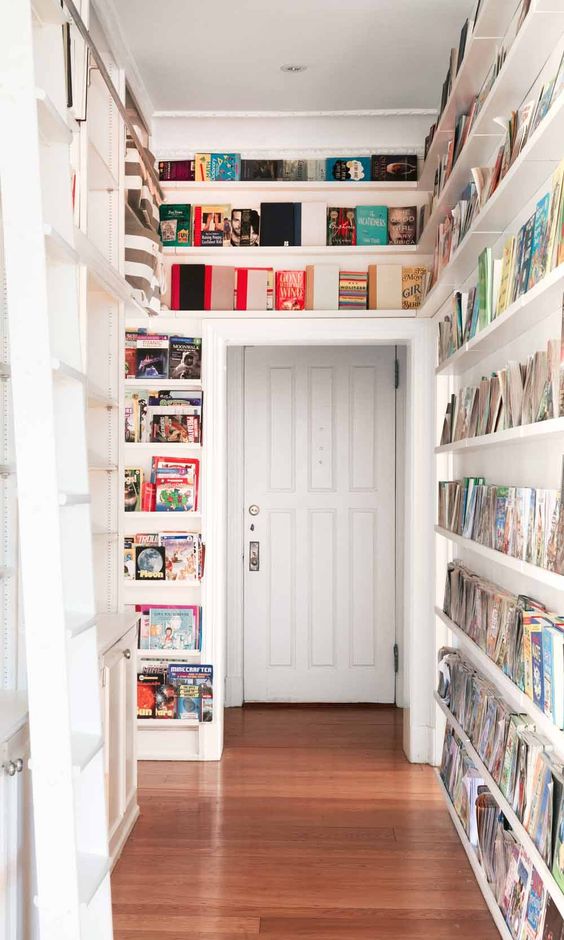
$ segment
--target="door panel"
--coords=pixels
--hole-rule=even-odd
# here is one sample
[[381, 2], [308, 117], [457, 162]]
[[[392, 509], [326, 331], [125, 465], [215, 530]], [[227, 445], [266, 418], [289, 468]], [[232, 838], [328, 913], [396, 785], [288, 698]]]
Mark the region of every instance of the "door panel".
[[[245, 350], [245, 557], [244, 696], [246, 701], [394, 701], [393, 647], [395, 640], [394, 582], [395, 578], [395, 404], [393, 347], [266, 347]], [[249, 570], [249, 542], [260, 542], [259, 571]], [[260, 507], [256, 517], [247, 512], [253, 503]]]

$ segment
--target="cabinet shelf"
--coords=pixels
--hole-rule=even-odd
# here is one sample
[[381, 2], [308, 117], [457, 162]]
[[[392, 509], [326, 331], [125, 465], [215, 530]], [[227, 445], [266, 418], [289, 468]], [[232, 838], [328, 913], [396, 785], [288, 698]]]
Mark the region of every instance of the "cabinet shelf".
[[515, 339], [533, 327], [538, 325], [540, 321], [560, 307], [564, 285], [564, 262], [550, 272], [528, 292], [520, 297], [501, 314], [436, 368], [436, 374], [461, 374], [472, 366], [481, 361], [483, 357]]
[[178, 660], [185, 660], [197, 659], [202, 656], [202, 652], [198, 650], [171, 650], [137, 649], [137, 655], [139, 660], [148, 659], [161, 659], [173, 661]]
[[100, 290], [118, 301], [122, 301], [139, 315], [146, 317], [146, 311], [133, 297], [132, 289], [125, 278], [105, 257], [81, 229], [75, 228], [75, 241], [80, 262], [88, 268], [90, 289]]
[[388, 245], [378, 246], [271, 246], [260, 246], [243, 248], [230, 246], [218, 247], [165, 248], [163, 251], [165, 256], [193, 258], [205, 255], [216, 259], [237, 258], [242, 262], [244, 258], [252, 259], [253, 256], [294, 255], [306, 256], [323, 255], [335, 257], [341, 254], [345, 256], [380, 255], [397, 255], [422, 253], [418, 245]]
[[112, 192], [117, 191], [119, 187], [118, 182], [110, 167], [97, 148], [92, 141], [88, 141], [88, 187], [90, 191]]
[[167, 719], [137, 718], [138, 727], [150, 730], [159, 730], [176, 731], [183, 730], [198, 731], [203, 722], [188, 722], [181, 719]]
[[440, 607], [436, 606], [435, 613], [449, 631], [455, 635], [460, 643], [463, 651], [473, 663], [499, 691], [500, 695], [518, 712], [527, 714], [541, 733], [551, 741], [557, 754], [564, 756], [564, 731], [560, 730], [550, 719], [497, 665], [463, 630], [448, 617]]
[[20, 728], [24, 726], [28, 718], [28, 709], [27, 694], [22, 691], [12, 691], [0, 690], [0, 743], [4, 742], [14, 735]]
[[188, 450], [202, 450], [202, 444], [188, 444], [170, 443], [166, 444], [151, 442], [127, 442], [123, 444], [125, 455], [136, 455], [140, 454], [144, 451], [148, 453], [153, 453], [164, 456], [176, 456]]
[[355, 191], [366, 192], [374, 192], [399, 193], [416, 190], [418, 186], [417, 181], [373, 181], [343, 182], [327, 180], [303, 181], [245, 180], [234, 180], [230, 181], [160, 181], [164, 193], [170, 192], [176, 198], [180, 192], [205, 191], [210, 194], [210, 199], [220, 192], [241, 192], [248, 191], [266, 193], [283, 192], [319, 192], [335, 194], [342, 191], [351, 196]]
[[44, 224], [44, 234], [47, 258], [54, 263], [61, 264], [77, 264], [79, 259], [77, 251], [70, 244], [51, 224]]
[[130, 579], [124, 579], [123, 585], [125, 590], [131, 589], [136, 592], [140, 592], [147, 591], [151, 592], [159, 589], [168, 591], [169, 589], [176, 590], [190, 590], [199, 589], [201, 585], [201, 581], [192, 581], [184, 580], [176, 581], [172, 580], [156, 581], [141, 581]]
[[71, 749], [72, 747], [72, 762], [75, 772], [79, 772], [83, 770], [103, 748], [104, 741], [101, 735], [96, 735], [80, 733], [76, 733], [72, 735]]
[[65, 621], [67, 635], [70, 640], [79, 636], [96, 625], [97, 620], [96, 616], [91, 616], [85, 613], [79, 612], [71, 612], [66, 614]]
[[519, 842], [524, 848], [563, 917], [564, 917], [564, 894], [561, 890], [529, 834], [505, 797], [464, 730], [435, 691], [434, 696], [440, 709], [463, 743], [465, 749], [482, 776], [492, 796], [507, 819]]
[[37, 21], [42, 25], [62, 25], [69, 21], [69, 16], [67, 12], [57, 0], [33, 0], [32, 7], [33, 14]]
[[108, 874], [110, 869], [110, 859], [106, 856], [99, 856], [90, 854], [78, 853], [78, 870], [79, 892], [80, 902], [85, 905], [89, 905]]
[[124, 383], [125, 391], [132, 389], [146, 388], [151, 389], [165, 389], [202, 390], [202, 380], [181, 379], [127, 378]]
[[506, 923], [478, 858], [477, 854], [469, 840], [463, 825], [458, 815], [438, 770], [435, 773], [449, 813], [475, 876], [478, 885], [497, 928], [503, 940], [513, 940], [511, 933]]
[[518, 444], [523, 441], [529, 442], [545, 440], [553, 436], [564, 436], [564, 418], [556, 418], [516, 427], [489, 434], [463, 440], [435, 447], [435, 454], [456, 454], [472, 452], [489, 448]]
[[72, 142], [72, 132], [65, 118], [59, 111], [44, 89], [38, 88], [36, 92], [39, 132], [41, 137], [45, 143], [50, 144], [62, 143], [69, 144]]
[[485, 546], [475, 541], [453, 533], [437, 525], [433, 528], [437, 534], [460, 546], [469, 550], [475, 554], [481, 556], [502, 566], [534, 580], [539, 583], [564, 592], [564, 576], [505, 554]]

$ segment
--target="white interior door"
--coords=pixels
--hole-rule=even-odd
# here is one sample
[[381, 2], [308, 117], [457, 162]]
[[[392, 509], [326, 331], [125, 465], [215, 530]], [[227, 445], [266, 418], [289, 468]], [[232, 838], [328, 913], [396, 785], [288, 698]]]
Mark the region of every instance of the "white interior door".
[[[394, 702], [395, 586], [395, 420], [394, 347], [249, 347], [245, 354], [245, 517], [244, 701], [287, 702]], [[258, 570], [252, 570], [251, 542], [258, 543]]]

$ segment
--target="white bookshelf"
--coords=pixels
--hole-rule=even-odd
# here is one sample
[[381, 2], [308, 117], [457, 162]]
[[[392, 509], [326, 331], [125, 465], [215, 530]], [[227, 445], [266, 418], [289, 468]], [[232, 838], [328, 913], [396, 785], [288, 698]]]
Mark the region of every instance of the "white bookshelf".
[[381, 192], [387, 194], [413, 192], [419, 188], [417, 181], [359, 181], [353, 183], [323, 180], [312, 181], [235, 180], [237, 181], [162, 181], [161, 186], [169, 202], [191, 194], [201, 192], [219, 194], [225, 196], [248, 192], [272, 195], [276, 193], [287, 194], [292, 192], [311, 193], [322, 193], [328, 196], [352, 195], [357, 192], [364, 193]]
[[497, 432], [472, 438], [465, 439], [448, 444], [435, 447], [435, 454], [458, 454], [479, 451], [485, 448], [493, 448], [518, 444], [525, 441], [530, 444], [555, 436], [564, 436], [564, 418], [555, 418], [544, 421], [510, 428]]
[[[165, 256], [192, 259], [203, 257], [213, 259], [217, 264], [221, 259], [238, 260], [240, 264], [244, 261], [252, 261], [253, 256], [262, 257], [275, 255], [281, 258], [299, 256], [303, 257], [316, 256], [324, 256], [328, 258], [367, 256], [391, 256], [395, 257], [408, 256], [422, 253], [418, 245], [398, 245], [388, 244], [377, 246], [364, 245], [329, 246], [258, 246], [240, 247], [226, 246], [220, 247], [196, 246], [183, 248], [168, 247], [163, 249]], [[210, 182], [209, 187], [215, 185]]]

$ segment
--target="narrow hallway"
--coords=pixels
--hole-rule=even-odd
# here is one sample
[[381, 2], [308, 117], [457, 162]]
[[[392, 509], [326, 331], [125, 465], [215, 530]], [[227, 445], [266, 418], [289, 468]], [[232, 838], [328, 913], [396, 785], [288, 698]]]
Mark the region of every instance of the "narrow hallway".
[[255, 707], [226, 710], [226, 747], [222, 763], [141, 763], [140, 768], [140, 819], [112, 876], [116, 940], [187, 940], [235, 938], [315, 938], [319, 940], [428, 940], [495, 940], [497, 935], [443, 801], [431, 767], [408, 764], [401, 749], [402, 711], [392, 708], [367, 706], [291, 707]]

